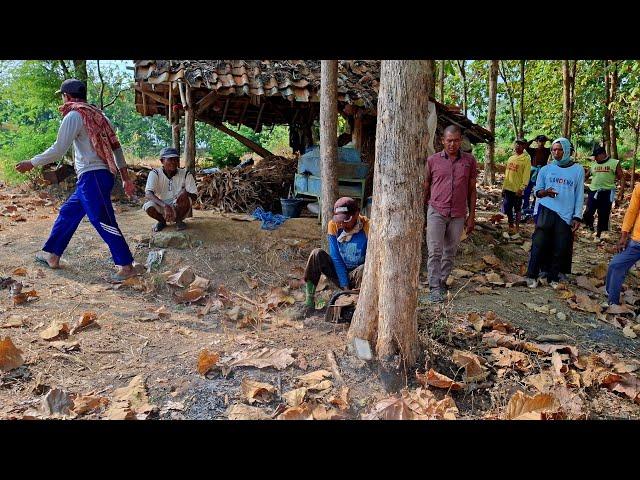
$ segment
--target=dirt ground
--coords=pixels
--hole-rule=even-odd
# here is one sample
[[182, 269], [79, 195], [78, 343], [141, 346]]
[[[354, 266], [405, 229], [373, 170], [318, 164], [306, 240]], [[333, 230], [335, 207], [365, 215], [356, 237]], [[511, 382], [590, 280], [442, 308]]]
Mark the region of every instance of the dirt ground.
[[[183, 241], [187, 245], [164, 247], [163, 263], [121, 287], [107, 280], [114, 267], [108, 249], [85, 218], [65, 252], [63, 269], [51, 270], [32, 261], [48, 235], [62, 197], [25, 188], [0, 188], [0, 277], [10, 277], [23, 283], [23, 292], [34, 290], [37, 294], [16, 305], [8, 287], [0, 291], [0, 340], [8, 338], [22, 353], [23, 365], [0, 373], [0, 419], [47, 418], [131, 418], [188, 419], [264, 418], [360, 418], [383, 409], [379, 406], [390, 398], [405, 398], [409, 410], [396, 409], [385, 418], [415, 418], [416, 404], [455, 401], [455, 419], [506, 418], [514, 393], [537, 394], [527, 378], [550, 371], [563, 372], [552, 383], [572, 392], [571, 406], [565, 406], [565, 418], [640, 418], [640, 408], [626, 386], [585, 379], [587, 356], [601, 355], [610, 374], [636, 377], [640, 348], [638, 339], [624, 336], [622, 326], [635, 326], [634, 316], [595, 314], [571, 308], [563, 293], [544, 286], [534, 290], [487, 281], [487, 273], [522, 275], [528, 255], [522, 244], [531, 239], [532, 225], [525, 226], [520, 239], [506, 239], [504, 221], [494, 226], [489, 219], [497, 213], [497, 189], [487, 190], [480, 200], [478, 231], [462, 243], [455, 267], [471, 274], [454, 279], [446, 305], [437, 308], [427, 304], [426, 270], [421, 273], [419, 329], [422, 352], [419, 375], [431, 369], [465, 385], [462, 389], [429, 387], [409, 372], [405, 397], [392, 397], [378, 380], [376, 365], [356, 358], [346, 341], [347, 325], [324, 322], [323, 313], [305, 319], [300, 315], [304, 291], [300, 281], [307, 254], [321, 243], [316, 218], [289, 219], [275, 231], [262, 230], [258, 221], [244, 221], [237, 216], [195, 210]], [[494, 317], [511, 325], [506, 332], [521, 340], [549, 345], [559, 341], [543, 337], [562, 335], [562, 344], [577, 348], [578, 357], [561, 348], [551, 356], [523, 348], [526, 368], [492, 362], [484, 335], [504, 330], [486, 330]], [[145, 264], [149, 253], [163, 248], [153, 246], [152, 221], [136, 204], [117, 203], [118, 222], [138, 263]], [[575, 293], [586, 293], [574, 284], [576, 275], [592, 275], [592, 270], [611, 258], [613, 243], [595, 244], [583, 233], [576, 242], [573, 281], [567, 288]], [[202, 297], [192, 302], [178, 301], [186, 288], [167, 285], [168, 275], [188, 266], [198, 276], [211, 280]], [[456, 349], [479, 355], [485, 374], [477, 381], [454, 360]], [[87, 312], [95, 313], [93, 326], [45, 340], [48, 327], [66, 322], [70, 328]], [[313, 405], [313, 414], [288, 394], [305, 386], [303, 405]], [[233, 365], [235, 361], [257, 356], [265, 367]], [[596, 282], [590, 295], [596, 304], [604, 299]], [[573, 371], [584, 380], [575, 387], [568, 379]], [[628, 279], [629, 293], [636, 288], [635, 271]], [[493, 255], [500, 264], [481, 263], [485, 255]], [[326, 302], [332, 292], [329, 287], [318, 295]], [[537, 305], [546, 314], [529, 309], [523, 302]], [[485, 318], [479, 330], [471, 324]], [[203, 367], [209, 355], [211, 368]]]

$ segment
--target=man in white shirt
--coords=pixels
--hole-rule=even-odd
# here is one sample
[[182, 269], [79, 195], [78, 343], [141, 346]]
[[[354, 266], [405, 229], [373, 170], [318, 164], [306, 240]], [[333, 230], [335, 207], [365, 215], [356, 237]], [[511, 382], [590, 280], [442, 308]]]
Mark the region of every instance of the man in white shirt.
[[179, 168], [180, 156], [175, 148], [167, 147], [161, 151], [160, 158], [163, 167], [151, 170], [148, 176], [145, 191], [145, 197], [148, 201], [142, 207], [148, 215], [158, 221], [152, 231], [160, 231], [166, 226], [167, 222], [176, 222], [176, 230], [183, 230], [187, 227], [183, 220], [191, 210], [191, 202], [197, 198], [197, 191], [194, 176], [184, 168]]

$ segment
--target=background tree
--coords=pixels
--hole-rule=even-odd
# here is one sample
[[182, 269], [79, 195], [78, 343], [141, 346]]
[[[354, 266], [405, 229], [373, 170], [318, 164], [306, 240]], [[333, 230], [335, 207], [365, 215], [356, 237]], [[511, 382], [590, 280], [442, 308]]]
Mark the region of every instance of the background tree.
[[321, 60], [320, 108], [320, 154], [322, 161], [321, 167], [322, 189], [321, 193], [322, 213], [322, 235], [325, 239], [329, 221], [333, 215], [333, 206], [338, 197], [338, 188], [337, 165], [338, 161], [337, 128], [337, 92], [338, 60]]
[[[488, 78], [488, 95], [489, 99], [488, 114], [488, 129], [495, 134], [496, 110], [497, 84], [499, 61], [497, 60], [492, 60]], [[494, 165], [495, 155], [495, 140], [489, 143], [486, 153], [485, 162], [485, 168], [484, 183], [487, 184], [493, 185], [495, 181]]]

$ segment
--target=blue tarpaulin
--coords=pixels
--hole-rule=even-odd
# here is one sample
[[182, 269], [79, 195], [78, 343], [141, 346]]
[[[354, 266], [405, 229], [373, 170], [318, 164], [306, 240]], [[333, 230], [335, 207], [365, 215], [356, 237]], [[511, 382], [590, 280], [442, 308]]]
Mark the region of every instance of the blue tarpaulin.
[[287, 217], [279, 214], [275, 214], [264, 210], [260, 207], [257, 207], [253, 213], [253, 217], [257, 219], [262, 221], [261, 228], [267, 230], [273, 230], [279, 227], [283, 223], [287, 220]]

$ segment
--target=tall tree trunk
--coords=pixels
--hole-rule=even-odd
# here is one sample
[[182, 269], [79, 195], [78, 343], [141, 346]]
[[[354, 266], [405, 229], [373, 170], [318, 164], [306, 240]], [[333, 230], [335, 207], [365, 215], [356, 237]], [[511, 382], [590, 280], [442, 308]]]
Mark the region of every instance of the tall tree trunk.
[[518, 125], [515, 111], [514, 98], [513, 93], [511, 89], [510, 80], [507, 76], [506, 69], [504, 64], [501, 60], [499, 63], [499, 74], [502, 78], [509, 101], [511, 115], [512, 127], [515, 138], [518, 136]]
[[185, 167], [195, 175], [196, 140], [195, 135], [195, 112], [193, 106], [193, 101], [191, 87], [187, 84], [185, 87], [185, 99], [186, 105], [184, 105], [185, 125], [185, 147], [184, 151], [185, 155]]
[[570, 116], [570, 73], [569, 60], [562, 60], [563, 84], [563, 111], [562, 132], [564, 138], [569, 138], [570, 134], [569, 132]]
[[375, 349], [382, 366], [393, 364], [394, 357], [405, 365], [405, 371], [412, 370], [418, 355], [417, 322], [417, 298], [423, 226], [423, 198], [424, 158], [429, 136], [427, 129], [429, 72], [427, 60], [382, 60], [378, 105], [372, 221], [360, 297], [348, 335], [349, 339], [359, 338], [375, 343]]
[[575, 96], [576, 77], [577, 67], [577, 60], [573, 60], [573, 62], [570, 61], [570, 91], [569, 114], [569, 122], [568, 133], [570, 137], [573, 132], [573, 122], [574, 116]]
[[440, 61], [439, 70], [439, 82], [438, 86], [439, 90], [439, 101], [440, 103], [444, 103], [444, 88], [445, 74], [446, 60], [442, 60]]
[[609, 97], [610, 113], [610, 121], [609, 125], [610, 129], [610, 157], [618, 159], [617, 138], [615, 115], [614, 107], [616, 99], [618, 86], [618, 65], [617, 61], [614, 61], [613, 66], [613, 70], [610, 77], [610, 93]]
[[338, 197], [337, 158], [338, 160], [337, 145], [337, 84], [338, 60], [321, 60], [320, 108], [320, 147], [321, 169], [322, 240], [325, 246], [328, 222], [333, 216], [333, 206]]
[[525, 68], [526, 60], [521, 60], [520, 63], [520, 107], [519, 130], [519, 137], [524, 138], [524, 122], [525, 114], [524, 116], [525, 94]]
[[466, 117], [467, 111], [468, 106], [467, 99], [467, 91], [466, 68], [466, 60], [456, 60], [459, 70], [462, 81], [463, 93], [463, 112]]
[[75, 78], [82, 81], [86, 83], [88, 82], [87, 65], [87, 60], [73, 60], [74, 67], [75, 73]]
[[64, 60], [59, 60], [59, 62], [63, 71], [64, 80], [65, 79], [71, 78], [71, 76], [68, 68]]
[[436, 80], [438, 71], [437, 65], [435, 60], [428, 60], [429, 76], [430, 81], [429, 82], [429, 87], [428, 94], [430, 97], [435, 99], [436, 95]]
[[611, 100], [610, 95], [610, 78], [608, 61], [604, 60], [605, 89], [605, 104], [604, 120], [603, 131], [603, 143], [605, 148], [608, 155], [611, 155], [610, 130], [610, 104]]
[[[489, 95], [488, 120], [488, 128], [495, 136], [496, 110], [497, 84], [498, 70], [498, 60], [491, 60], [491, 64], [489, 76]], [[495, 180], [494, 164], [495, 150], [495, 140], [488, 144], [485, 156], [485, 165], [484, 184], [493, 185]]]

